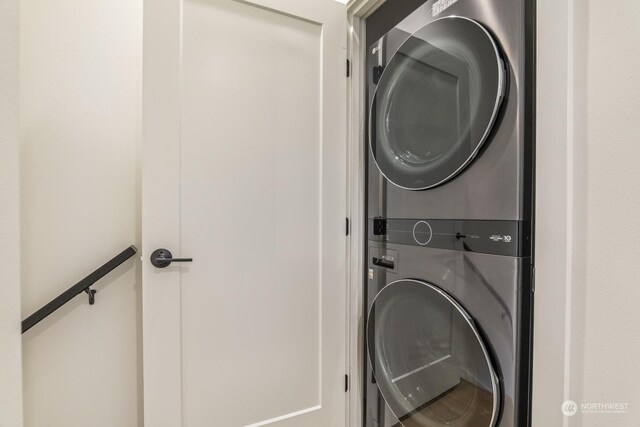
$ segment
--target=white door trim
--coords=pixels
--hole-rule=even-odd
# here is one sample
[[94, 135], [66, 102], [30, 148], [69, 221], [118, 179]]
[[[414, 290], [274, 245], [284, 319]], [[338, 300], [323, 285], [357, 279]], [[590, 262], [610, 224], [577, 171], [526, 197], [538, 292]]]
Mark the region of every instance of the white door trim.
[[579, 417], [563, 417], [560, 407], [564, 400], [580, 401], [582, 390], [582, 369], [584, 314], [585, 300], [584, 279], [586, 224], [584, 213], [586, 208], [586, 104], [586, 54], [588, 35], [587, 3], [576, 0], [563, 1], [537, 0], [537, 60], [536, 185], [535, 240], [536, 248], [535, 271], [535, 286], [532, 423], [533, 427], [553, 425], [566, 427], [581, 422]]
[[348, 216], [350, 220], [350, 236], [348, 250], [349, 291], [347, 300], [349, 312], [348, 317], [348, 366], [349, 384], [346, 426], [357, 427], [362, 426], [363, 400], [364, 339], [363, 286], [366, 222], [365, 217], [365, 183], [364, 168], [367, 152], [363, 143], [365, 136], [364, 128], [366, 109], [364, 102], [366, 83], [364, 63], [366, 57], [364, 40], [365, 36], [365, 19], [387, 0], [351, 0], [348, 4], [348, 34], [347, 56], [351, 64], [351, 75], [347, 82], [348, 170]]

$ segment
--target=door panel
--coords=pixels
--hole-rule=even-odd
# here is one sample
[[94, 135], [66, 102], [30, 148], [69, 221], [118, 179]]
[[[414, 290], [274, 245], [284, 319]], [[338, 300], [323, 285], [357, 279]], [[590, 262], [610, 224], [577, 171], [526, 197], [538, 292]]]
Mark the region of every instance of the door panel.
[[[320, 283], [320, 149], [320, 25], [234, 1], [187, 0], [184, 4], [182, 167], [182, 247], [185, 253], [198, 254], [198, 260], [182, 278], [183, 294], [183, 360], [185, 415], [188, 424], [203, 425], [209, 420], [219, 420], [220, 425], [245, 425], [319, 405]], [[242, 397], [228, 400], [229, 395]]]
[[[344, 376], [345, 372], [346, 287], [344, 219], [346, 196], [346, 175], [344, 46], [346, 35], [344, 6], [331, 0], [316, 0], [303, 3], [284, 0], [241, 2], [227, 0], [167, 0], [145, 4], [145, 60], [145, 107], [143, 167], [144, 252], [145, 416], [146, 425], [231, 426], [263, 425], [319, 427], [344, 425], [345, 416]], [[157, 247], [167, 247], [177, 256], [194, 257], [193, 264], [174, 264], [162, 271], [151, 267], [146, 258]], [[167, 37], [159, 23], [177, 20], [180, 26], [168, 28], [180, 42], [171, 41], [175, 51], [162, 52], [155, 37]], [[169, 158], [154, 151], [160, 147], [168, 153]], [[157, 73], [164, 74], [165, 85], [161, 85]], [[177, 101], [179, 107], [162, 104]]]

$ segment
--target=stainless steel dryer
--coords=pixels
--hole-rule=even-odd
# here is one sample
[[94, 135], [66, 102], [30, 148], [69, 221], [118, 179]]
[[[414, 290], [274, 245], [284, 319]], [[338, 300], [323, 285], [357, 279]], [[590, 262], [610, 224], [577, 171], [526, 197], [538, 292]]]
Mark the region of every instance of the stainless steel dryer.
[[[369, 215], [396, 218], [481, 219], [531, 220], [531, 200], [534, 117], [533, 99], [534, 87], [532, 0], [430, 0], [391, 28], [378, 40], [372, 40], [367, 50], [369, 171], [368, 175]], [[405, 1], [389, 0], [377, 13], [388, 15]], [[380, 34], [369, 27], [381, 26], [374, 15], [367, 20], [367, 34]]]
[[367, 20], [368, 137], [367, 208], [366, 334], [364, 427], [525, 427], [530, 424], [530, 384], [533, 282], [533, 266], [534, 48], [534, 0], [430, 0], [408, 14], [397, 12], [415, 1], [389, 0]]

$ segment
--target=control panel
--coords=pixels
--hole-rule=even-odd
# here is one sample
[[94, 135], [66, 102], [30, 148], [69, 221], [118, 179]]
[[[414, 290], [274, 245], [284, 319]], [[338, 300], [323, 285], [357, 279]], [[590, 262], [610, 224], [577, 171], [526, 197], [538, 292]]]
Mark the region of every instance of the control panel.
[[400, 244], [446, 249], [519, 257], [530, 256], [531, 248], [531, 232], [530, 223], [526, 221], [484, 220], [401, 219], [385, 218], [371, 218], [369, 222], [369, 240]]

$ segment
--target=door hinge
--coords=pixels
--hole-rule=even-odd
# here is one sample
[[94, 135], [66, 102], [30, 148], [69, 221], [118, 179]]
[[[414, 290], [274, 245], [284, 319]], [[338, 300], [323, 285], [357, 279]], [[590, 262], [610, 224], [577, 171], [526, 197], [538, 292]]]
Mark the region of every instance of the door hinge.
[[349, 376], [347, 375], [345, 375], [345, 392], [348, 392], [349, 388]]
[[531, 292], [534, 293], [535, 293], [535, 267], [533, 267], [531, 273]]
[[350, 222], [348, 216], [346, 219], [346, 235], [347, 237], [350, 233]]
[[350, 61], [348, 58], [346, 61], [346, 76], [347, 78], [350, 77], [351, 71], [351, 66]]

